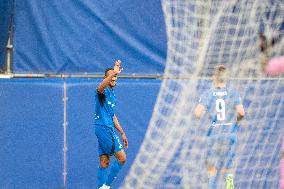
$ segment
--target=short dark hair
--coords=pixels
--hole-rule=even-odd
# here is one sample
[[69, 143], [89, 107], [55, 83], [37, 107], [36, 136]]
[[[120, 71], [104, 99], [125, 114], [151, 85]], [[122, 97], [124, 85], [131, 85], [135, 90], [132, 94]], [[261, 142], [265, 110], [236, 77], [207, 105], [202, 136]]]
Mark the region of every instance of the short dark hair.
[[107, 76], [108, 71], [113, 70], [115, 69], [112, 68], [109, 68], [105, 69], [105, 76]]
[[222, 72], [226, 71], [226, 69], [225, 65], [221, 64], [220, 65], [216, 65], [215, 70], [217, 72]]
[[226, 80], [226, 73], [227, 69], [226, 71], [226, 66], [222, 64], [220, 65], [215, 66], [214, 74], [217, 80], [217, 81], [221, 82], [225, 82]]

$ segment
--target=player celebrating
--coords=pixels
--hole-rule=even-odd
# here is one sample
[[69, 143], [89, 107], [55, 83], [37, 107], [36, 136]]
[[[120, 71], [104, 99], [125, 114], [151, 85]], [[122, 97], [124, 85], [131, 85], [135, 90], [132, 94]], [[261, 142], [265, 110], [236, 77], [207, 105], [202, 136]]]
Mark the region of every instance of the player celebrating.
[[[128, 141], [126, 136], [114, 112], [116, 104], [116, 97], [114, 91], [114, 87], [116, 86], [117, 76], [121, 71], [121, 61], [117, 60], [115, 63], [114, 68], [109, 68], [105, 70], [105, 74], [104, 79], [99, 85], [97, 89], [96, 99], [95, 122], [95, 132], [98, 140], [100, 164], [97, 171], [98, 187], [100, 189], [108, 189], [124, 164], [126, 160], [126, 155], [123, 149], [123, 146], [120, 142], [118, 137], [115, 132], [114, 127], [118, 130], [121, 135], [124, 144], [124, 148], [128, 148]], [[110, 170], [108, 170], [110, 158], [113, 154], [116, 158], [110, 167]]]
[[234, 151], [236, 146], [236, 138], [238, 127], [238, 122], [244, 117], [245, 113], [239, 94], [234, 90], [230, 89], [226, 87], [226, 68], [223, 64], [215, 67], [213, 78], [214, 88], [213, 88], [206, 92], [200, 97], [199, 102], [195, 109], [195, 115], [197, 118], [201, 118], [206, 109], [208, 114], [211, 125], [208, 130], [207, 137], [208, 135], [208, 150], [206, 159], [206, 163], [209, 179], [209, 185], [211, 189], [217, 189], [217, 181], [219, 176], [225, 175], [226, 181], [226, 189], [234, 189], [233, 176], [232, 174], [234, 166], [233, 168]]

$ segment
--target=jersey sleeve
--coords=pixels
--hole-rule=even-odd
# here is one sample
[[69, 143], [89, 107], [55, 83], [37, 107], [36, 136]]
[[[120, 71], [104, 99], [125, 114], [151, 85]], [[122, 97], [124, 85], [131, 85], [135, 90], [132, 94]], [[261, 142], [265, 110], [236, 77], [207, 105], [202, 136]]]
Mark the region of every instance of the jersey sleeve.
[[238, 105], [242, 104], [242, 100], [239, 93], [236, 91], [234, 93], [234, 104], [235, 106]]
[[209, 102], [209, 93], [207, 92], [205, 93], [203, 93], [200, 97], [198, 103], [206, 107], [208, 107], [208, 102], [209, 104], [208, 100]]
[[105, 89], [101, 94], [98, 90], [97, 88], [96, 90], [96, 95], [101, 105], [103, 105], [106, 99], [105, 93]]

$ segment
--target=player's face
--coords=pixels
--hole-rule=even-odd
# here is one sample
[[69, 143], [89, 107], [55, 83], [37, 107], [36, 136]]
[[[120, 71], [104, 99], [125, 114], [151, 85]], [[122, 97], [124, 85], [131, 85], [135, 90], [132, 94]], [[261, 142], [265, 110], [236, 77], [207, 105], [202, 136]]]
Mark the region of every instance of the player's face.
[[[117, 76], [114, 76], [111, 80], [109, 84], [109, 88], [110, 87], [112, 88], [116, 86]], [[105, 77], [107, 77], [111, 71], [108, 71]]]
[[109, 86], [113, 88], [114, 87], [116, 86], [117, 78], [117, 76], [114, 76], [110, 82]]

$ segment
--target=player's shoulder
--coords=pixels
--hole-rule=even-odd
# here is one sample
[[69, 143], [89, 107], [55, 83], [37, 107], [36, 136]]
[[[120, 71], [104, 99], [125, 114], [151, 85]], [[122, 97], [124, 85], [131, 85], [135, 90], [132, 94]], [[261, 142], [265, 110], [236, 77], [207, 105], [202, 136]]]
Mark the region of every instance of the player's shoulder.
[[238, 90], [235, 88], [234, 88], [230, 87], [232, 88], [227, 88], [227, 92], [229, 97], [232, 98], [239, 98], [240, 97], [240, 93], [239, 90]]
[[238, 91], [237, 89], [231, 86], [227, 86], [223, 89], [227, 91], [227, 93], [232, 93], [230, 94], [235, 93], [239, 92]]
[[107, 96], [115, 96], [115, 93], [113, 88], [109, 88], [109, 87], [105, 89], [104, 94]]
[[207, 90], [201, 91], [199, 94], [200, 97], [202, 98], [206, 98], [210, 96], [210, 95], [213, 91], [209, 89]]
[[207, 104], [207, 103], [212, 96], [211, 93], [212, 95], [212, 91], [210, 90], [205, 90], [201, 92], [200, 91], [199, 98], [198, 102], [201, 104]]
[[97, 93], [109, 93], [111, 89], [108, 87], [107, 87], [101, 92], [99, 91], [97, 87], [96, 91]]

